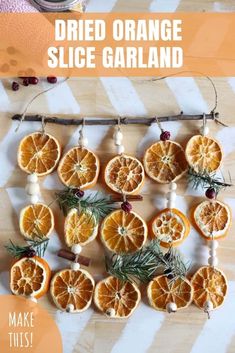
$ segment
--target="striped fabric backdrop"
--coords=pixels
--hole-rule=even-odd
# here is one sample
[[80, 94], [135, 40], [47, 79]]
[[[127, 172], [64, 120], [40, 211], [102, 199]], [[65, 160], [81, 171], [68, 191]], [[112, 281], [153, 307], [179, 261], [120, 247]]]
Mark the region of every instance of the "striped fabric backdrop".
[[[58, 312], [51, 302], [49, 296], [40, 300], [57, 322], [62, 335], [65, 353], [156, 353], [235, 353], [235, 242], [234, 225], [227, 238], [221, 242], [218, 250], [219, 266], [226, 274], [229, 282], [229, 293], [223, 307], [212, 314], [212, 320], [207, 320], [206, 315], [192, 305], [186, 310], [173, 315], [168, 315], [153, 310], [147, 305], [143, 289], [143, 300], [131, 318], [123, 321], [108, 319], [101, 315], [92, 307], [82, 315], [72, 315]], [[72, 79], [37, 99], [30, 108], [30, 112], [35, 113], [58, 115], [91, 116], [144, 116], [176, 114], [181, 111], [191, 114], [211, 111], [214, 104], [213, 88], [205, 78], [169, 78], [165, 80], [153, 82], [150, 78], [100, 78], [91, 79]], [[11, 122], [11, 116], [15, 113], [22, 112], [26, 104], [33, 95], [48, 86], [46, 82], [42, 82], [37, 86], [23, 87], [17, 92], [11, 92], [11, 80], [6, 79], [0, 82], [0, 256], [0, 294], [9, 293], [8, 272], [11, 260], [2, 246], [10, 239], [18, 242], [22, 241], [19, 231], [18, 221], [19, 211], [27, 202], [25, 190], [26, 175], [18, 169], [16, 158], [18, 143], [24, 135], [41, 128], [39, 123], [22, 123], [19, 131], [15, 133], [17, 122]], [[89, 12], [129, 11], [145, 12], [203, 11], [235, 11], [234, 1], [170, 0], [91, 0], [88, 5]], [[229, 171], [234, 182], [235, 168], [235, 78], [215, 78], [215, 82], [219, 97], [218, 108], [221, 118], [230, 127], [222, 127], [212, 122], [209, 123], [210, 133], [218, 139], [223, 146], [224, 158], [223, 174], [227, 177]], [[123, 130], [126, 151], [141, 158], [146, 147], [159, 137], [157, 126], [145, 127], [125, 126]], [[89, 140], [89, 147], [97, 152], [104, 164], [115, 152], [112, 140], [113, 128], [105, 127], [85, 127], [85, 133]], [[166, 188], [147, 180], [143, 191], [144, 201], [133, 206], [148, 221], [155, 212], [165, 206], [164, 192]], [[180, 248], [186, 259], [192, 263], [192, 271], [207, 262], [208, 248], [193, 228], [190, 235]], [[56, 257], [56, 251], [63, 246], [63, 219], [56, 204], [52, 204], [56, 220], [56, 227], [51, 239], [46, 257], [53, 270], [68, 266], [67, 262]], [[91, 257], [93, 261], [89, 270], [97, 280], [105, 276], [102, 246], [99, 241], [95, 241], [84, 248], [83, 254]], [[180, 209], [187, 214], [192, 205], [202, 200], [203, 190], [193, 191], [183, 179], [179, 184], [177, 204]], [[184, 145], [189, 138], [198, 131], [199, 123], [187, 122], [164, 123], [164, 128], [171, 131], [172, 137]], [[78, 129], [74, 127], [65, 127], [48, 125], [45, 129], [59, 139], [65, 151], [78, 142]], [[62, 188], [55, 172], [40, 181], [43, 201], [49, 204], [53, 199], [55, 190]], [[234, 216], [235, 202], [235, 191], [233, 187], [220, 195], [231, 206]], [[100, 190], [104, 188], [100, 183], [95, 189]]]

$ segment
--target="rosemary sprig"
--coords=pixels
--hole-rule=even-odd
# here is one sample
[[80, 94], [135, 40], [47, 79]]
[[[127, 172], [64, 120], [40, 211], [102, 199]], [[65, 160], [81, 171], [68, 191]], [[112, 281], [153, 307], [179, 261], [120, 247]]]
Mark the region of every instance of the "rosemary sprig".
[[171, 281], [174, 281], [178, 278], [184, 278], [189, 268], [183, 261], [179, 253], [171, 247], [164, 255], [160, 247], [159, 241], [153, 240], [150, 244], [134, 254], [120, 255], [113, 255], [111, 258], [107, 257], [105, 258], [107, 272], [123, 281], [128, 281], [132, 282], [138, 280], [143, 283], [149, 282], [157, 272], [166, 274]]
[[56, 198], [59, 204], [60, 209], [62, 210], [64, 215], [67, 215], [68, 211], [73, 208], [77, 208], [79, 212], [83, 212], [91, 214], [95, 219], [97, 223], [115, 209], [114, 202], [110, 197], [98, 192], [93, 195], [89, 195], [86, 197], [78, 198], [71, 187], [57, 193], [56, 194]]
[[188, 177], [189, 183], [191, 183], [193, 188], [196, 189], [200, 186], [201, 187], [205, 189], [209, 188], [213, 188], [217, 194], [224, 188], [233, 186], [231, 182], [231, 177], [230, 179], [230, 183], [226, 182], [224, 178], [221, 178], [216, 175], [216, 173], [209, 173], [206, 171], [197, 172], [192, 168], [190, 168], [188, 172]]
[[49, 238], [43, 239], [40, 237], [36, 236], [33, 240], [29, 240], [27, 241], [28, 245], [26, 246], [21, 246], [12, 242], [13, 241], [9, 240], [9, 244], [5, 246], [6, 250], [8, 251], [11, 256], [17, 259], [21, 258], [21, 257], [29, 255], [33, 251], [36, 253], [34, 254], [40, 257], [43, 257], [47, 248], [49, 242]]

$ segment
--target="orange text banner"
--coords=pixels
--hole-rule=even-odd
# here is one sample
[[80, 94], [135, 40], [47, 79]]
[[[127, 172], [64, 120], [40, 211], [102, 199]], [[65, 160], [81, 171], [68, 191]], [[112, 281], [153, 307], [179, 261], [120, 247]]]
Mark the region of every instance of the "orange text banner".
[[0, 13], [0, 77], [31, 76], [46, 76], [50, 75], [78, 77], [85, 76], [160, 76], [174, 74], [189, 76], [207, 75], [212, 76], [235, 76], [235, 47], [233, 41], [235, 37], [235, 13], [162, 13], [142, 14], [138, 13], [60, 14], [12, 14]]

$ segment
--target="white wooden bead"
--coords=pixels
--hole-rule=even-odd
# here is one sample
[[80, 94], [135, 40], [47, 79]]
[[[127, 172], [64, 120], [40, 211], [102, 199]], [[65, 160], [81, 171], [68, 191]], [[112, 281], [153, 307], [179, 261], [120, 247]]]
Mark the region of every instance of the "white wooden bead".
[[175, 191], [177, 188], [177, 184], [175, 182], [171, 182], [169, 186], [169, 188], [171, 191]]
[[28, 184], [27, 184], [25, 189], [28, 195], [38, 195], [40, 192], [40, 188], [39, 184], [35, 183], [30, 183]]
[[76, 262], [72, 262], [71, 265], [71, 269], [75, 271], [78, 271], [80, 268], [80, 264]]
[[215, 257], [216, 255], [216, 250], [215, 249], [211, 249], [209, 250], [209, 254], [211, 257]]
[[122, 145], [122, 140], [116, 139], [115, 141], [115, 145], [118, 146]]
[[107, 308], [106, 315], [109, 317], [115, 317], [115, 313], [116, 315], [115, 310], [114, 308], [109, 308], [108, 310]]
[[218, 264], [218, 259], [219, 258], [215, 257], [210, 256], [208, 259], [208, 264], [211, 266], [216, 267]]
[[38, 181], [38, 177], [36, 173], [34, 173], [27, 176], [27, 181], [30, 183], [37, 183]]
[[218, 241], [214, 240], [209, 241], [209, 244], [208, 244], [210, 248], [211, 249], [217, 250], [215, 249], [217, 249], [219, 245]]
[[72, 246], [71, 251], [76, 255], [80, 254], [82, 250], [82, 249], [81, 245], [77, 244], [76, 244]]
[[177, 306], [174, 302], [170, 302], [168, 303], [167, 303], [166, 307], [166, 311], [169, 313], [175, 313], [177, 310]]
[[66, 308], [66, 312], [71, 313], [74, 311], [74, 305], [72, 304], [68, 304]]
[[38, 195], [30, 195], [29, 199], [31, 204], [35, 204], [38, 203], [39, 199]]
[[117, 146], [117, 153], [120, 154], [124, 153], [125, 149], [123, 145], [119, 145], [121, 146]]
[[203, 125], [200, 129], [200, 134], [204, 136], [207, 136], [209, 133], [209, 127], [207, 126], [204, 127]]
[[204, 311], [208, 313], [214, 309], [213, 303], [209, 300], [207, 300], [204, 304], [203, 309], [204, 307]]
[[121, 131], [119, 130], [118, 130], [114, 133], [113, 137], [115, 140], [119, 140], [122, 141], [123, 139], [123, 135]]
[[176, 198], [176, 193], [173, 191], [169, 192], [166, 194], [167, 201], [168, 200], [169, 201], [173, 201], [174, 202]]
[[32, 295], [29, 295], [27, 298], [32, 301], [32, 302], [37, 303], [37, 299]]
[[88, 139], [85, 137], [83, 136], [79, 138], [79, 143], [81, 147], [87, 147], [88, 145]]

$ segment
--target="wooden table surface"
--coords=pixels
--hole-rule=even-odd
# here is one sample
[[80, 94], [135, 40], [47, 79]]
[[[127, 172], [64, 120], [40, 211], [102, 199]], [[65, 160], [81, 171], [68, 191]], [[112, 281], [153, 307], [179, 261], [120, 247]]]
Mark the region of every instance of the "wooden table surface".
[[[52, 303], [49, 295], [40, 300], [41, 304], [47, 308], [58, 324], [62, 335], [64, 346], [64, 353], [132, 353], [235, 353], [235, 242], [233, 226], [227, 238], [221, 241], [218, 251], [219, 267], [226, 273], [229, 283], [229, 291], [224, 306], [212, 314], [212, 320], [207, 320], [206, 315], [194, 306], [173, 315], [168, 315], [152, 309], [147, 305], [144, 294], [141, 304], [130, 319], [125, 321], [107, 319], [96, 311], [93, 306], [83, 314], [71, 315], [58, 312]], [[149, 78], [116, 78], [72, 79], [37, 99], [30, 109], [30, 113], [83, 116], [145, 116], [177, 114], [181, 111], [191, 114], [209, 112], [214, 104], [213, 88], [205, 78], [169, 78], [165, 80], [154, 82]], [[26, 104], [33, 95], [48, 86], [45, 82], [35, 87], [23, 87], [17, 93], [10, 90], [11, 79], [0, 82], [0, 253], [0, 294], [9, 293], [8, 278], [10, 259], [3, 246], [9, 239], [18, 242], [23, 240], [19, 232], [18, 219], [19, 211], [27, 202], [25, 190], [26, 176], [17, 166], [16, 155], [19, 142], [24, 135], [41, 128], [39, 123], [23, 123], [19, 131], [15, 133], [17, 122], [11, 122], [11, 115], [22, 112]], [[223, 173], [226, 178], [230, 172], [234, 183], [235, 165], [235, 78], [215, 78], [214, 82], [218, 91], [218, 109], [222, 121], [230, 127], [223, 127], [209, 121], [210, 133], [220, 141], [224, 151]], [[91, 0], [87, 11], [231, 11], [235, 9], [234, 1], [158, 0]], [[158, 139], [159, 131], [156, 125], [151, 127], [139, 126], [123, 126], [124, 144], [127, 152], [142, 158], [145, 148]], [[89, 147], [98, 153], [103, 164], [116, 153], [112, 140], [113, 128], [102, 126], [85, 127], [85, 132], [89, 140]], [[147, 221], [159, 210], [165, 207], [164, 192], [168, 189], [148, 180], [143, 190], [144, 202], [134, 204], [134, 209]], [[192, 265], [192, 271], [207, 263], [208, 248], [192, 227], [189, 237], [180, 247], [180, 251]], [[57, 258], [56, 253], [64, 244], [63, 237], [63, 218], [56, 205], [52, 204], [56, 220], [55, 231], [53, 232], [46, 257], [53, 270], [68, 267], [68, 262]], [[187, 214], [193, 205], [203, 199], [203, 190], [196, 192], [187, 186], [186, 179], [181, 179], [178, 185], [177, 207]], [[164, 128], [171, 131], [173, 139], [185, 145], [186, 141], [197, 132], [200, 125], [198, 122], [173, 122], [164, 124]], [[92, 258], [92, 265], [89, 271], [98, 279], [104, 277], [103, 249], [100, 242], [96, 240], [84, 248], [83, 254]], [[76, 144], [78, 139], [78, 128], [47, 125], [45, 129], [59, 140], [65, 151]], [[40, 179], [42, 198], [48, 204], [54, 199], [54, 191], [62, 188], [56, 173]], [[232, 188], [221, 193], [220, 198], [229, 204], [233, 210], [235, 206], [235, 190]], [[104, 190], [103, 185], [98, 184], [95, 190]]]

